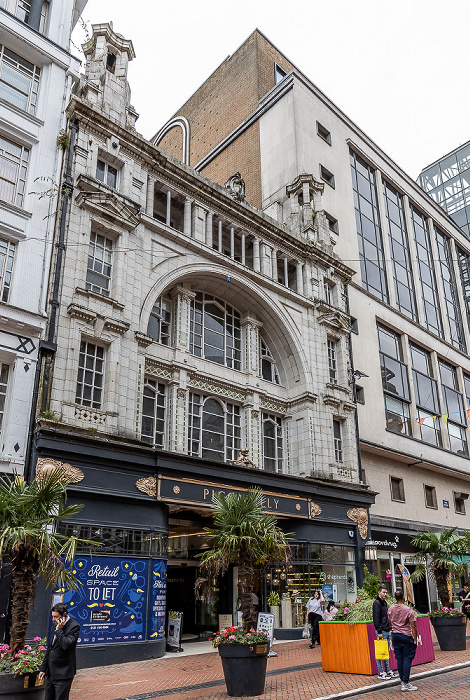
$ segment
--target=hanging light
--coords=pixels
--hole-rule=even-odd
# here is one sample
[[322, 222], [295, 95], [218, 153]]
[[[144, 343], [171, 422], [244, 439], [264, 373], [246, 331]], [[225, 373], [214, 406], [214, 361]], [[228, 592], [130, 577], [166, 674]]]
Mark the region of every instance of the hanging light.
[[373, 561], [377, 560], [377, 549], [375, 543], [372, 539], [369, 539], [365, 544], [364, 551], [364, 555], [366, 560], [369, 561]]

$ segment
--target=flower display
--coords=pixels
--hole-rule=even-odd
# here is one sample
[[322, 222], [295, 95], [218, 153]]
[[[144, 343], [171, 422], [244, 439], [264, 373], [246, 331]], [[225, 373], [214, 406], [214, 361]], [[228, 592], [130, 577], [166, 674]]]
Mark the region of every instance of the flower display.
[[0, 645], [0, 674], [24, 674], [40, 670], [44, 655], [46, 639], [39, 637], [35, 637], [32, 645], [25, 645], [25, 648], [19, 650], [13, 655], [8, 644]]
[[248, 631], [244, 631], [242, 627], [236, 626], [230, 626], [223, 630], [217, 632], [215, 636], [208, 641], [212, 642], [213, 647], [217, 647], [222, 644], [244, 644], [253, 645], [258, 643], [265, 644], [269, 642], [267, 635], [264, 633], [257, 633], [253, 627]]
[[432, 610], [429, 614], [429, 618], [448, 617], [458, 617], [462, 616], [462, 611], [456, 608], [446, 607], [447, 606], [442, 606]]

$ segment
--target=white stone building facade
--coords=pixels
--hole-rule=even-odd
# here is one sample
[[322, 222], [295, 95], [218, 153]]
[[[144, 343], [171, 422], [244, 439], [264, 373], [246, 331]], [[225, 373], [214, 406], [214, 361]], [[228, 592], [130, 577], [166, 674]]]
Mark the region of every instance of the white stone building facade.
[[56, 144], [60, 129], [65, 126], [64, 111], [73, 80], [78, 79], [79, 61], [70, 55], [70, 35], [86, 0], [4, 0], [0, 5], [0, 149], [1, 169], [0, 192], [0, 421], [0, 472], [23, 474], [25, 458], [28, 450], [28, 432], [40, 342], [43, 338], [48, 312], [47, 290], [62, 153]]

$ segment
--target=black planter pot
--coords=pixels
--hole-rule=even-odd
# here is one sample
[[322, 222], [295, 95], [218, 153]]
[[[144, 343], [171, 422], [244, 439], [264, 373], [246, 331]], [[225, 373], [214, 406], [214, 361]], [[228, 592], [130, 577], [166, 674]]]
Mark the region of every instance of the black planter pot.
[[446, 651], [460, 651], [466, 649], [466, 616], [446, 617], [431, 618], [431, 622], [434, 628], [441, 650]]
[[0, 700], [43, 700], [45, 692], [44, 680], [39, 686], [38, 675], [40, 671], [35, 671], [24, 675], [4, 674], [0, 674]]
[[252, 646], [240, 644], [221, 644], [218, 648], [223, 668], [228, 695], [236, 697], [262, 695], [264, 692], [267, 662], [267, 656], [269, 649], [269, 644], [256, 644]]

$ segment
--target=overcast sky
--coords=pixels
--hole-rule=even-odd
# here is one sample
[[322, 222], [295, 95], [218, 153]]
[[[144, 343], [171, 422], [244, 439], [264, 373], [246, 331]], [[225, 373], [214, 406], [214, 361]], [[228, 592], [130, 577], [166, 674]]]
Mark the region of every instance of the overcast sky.
[[[422, 168], [470, 138], [469, 42], [470, 28], [470, 0], [396, 0], [392, 3], [375, 0], [300, 0], [288, 2], [284, 0], [217, 0], [172, 0], [89, 0], [82, 16], [88, 24], [112, 21], [115, 31], [133, 41], [136, 55], [129, 72], [133, 105], [140, 114], [136, 129], [149, 139], [173, 114], [227, 56], [233, 53], [257, 27], [371, 138], [412, 177], [416, 178]], [[73, 38], [76, 45], [84, 41], [84, 29], [76, 29]]]

